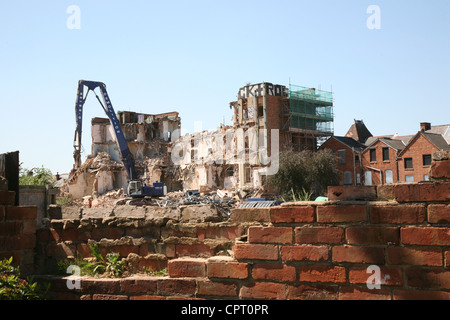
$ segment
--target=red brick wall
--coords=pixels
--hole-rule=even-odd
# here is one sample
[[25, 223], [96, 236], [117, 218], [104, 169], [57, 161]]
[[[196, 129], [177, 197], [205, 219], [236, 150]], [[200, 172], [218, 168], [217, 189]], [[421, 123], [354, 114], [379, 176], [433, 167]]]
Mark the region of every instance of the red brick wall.
[[20, 266], [21, 275], [28, 275], [33, 273], [34, 269], [34, 250], [36, 242], [36, 229], [37, 207], [19, 206], [14, 206], [15, 200], [15, 192], [9, 191], [0, 191], [0, 259], [8, 259], [13, 256], [13, 266]]
[[[419, 135], [416, 141], [409, 146], [407, 150], [404, 150], [399, 160], [399, 182], [406, 182], [406, 175], [414, 175], [414, 182], [419, 182], [424, 181], [424, 175], [429, 173], [430, 166], [423, 166], [423, 160], [422, 156], [425, 154], [432, 155], [435, 151], [440, 151], [423, 136]], [[404, 158], [412, 158], [413, 164], [413, 169], [405, 169], [404, 162]]]
[[[360, 174], [361, 179], [361, 183], [363, 178], [363, 173], [360, 165], [360, 161], [354, 161], [354, 156], [359, 154], [355, 152], [354, 154], [352, 149], [333, 138], [330, 138], [325, 142], [321, 145], [320, 149], [328, 149], [333, 150], [334, 154], [335, 154], [336, 158], [337, 167], [340, 172], [340, 180], [339, 184], [344, 186], [344, 172], [350, 172], [352, 175], [352, 183], [354, 186], [356, 177], [355, 176], [355, 170], [356, 174]], [[339, 160], [339, 150], [345, 150], [345, 164], [341, 164]]]
[[[233, 256], [174, 257], [168, 261], [169, 276], [160, 278], [82, 279], [82, 288], [76, 291], [66, 290], [63, 278], [52, 278], [56, 289], [52, 292], [57, 297], [80, 299], [277, 299], [381, 299], [385, 300], [410, 299], [450, 299], [450, 182], [437, 184], [410, 184], [394, 185], [391, 192], [397, 201], [359, 201], [313, 202], [290, 204], [281, 207], [233, 210], [231, 221], [245, 227], [245, 221], [251, 219], [246, 228], [246, 236], [232, 246]], [[380, 288], [369, 289], [367, 282], [374, 273], [368, 267], [380, 267]], [[227, 238], [234, 236], [235, 232], [225, 232]], [[205, 238], [209, 231], [205, 228]], [[193, 234], [200, 235], [198, 229]]]
[[[372, 170], [372, 184], [375, 185], [385, 184], [386, 174], [386, 170], [392, 170], [393, 176], [393, 183], [398, 183], [397, 156], [397, 151], [389, 147], [381, 141], [379, 141], [372, 146], [372, 147], [365, 150], [362, 155], [362, 163], [364, 171], [369, 170], [366, 166], [372, 167], [378, 169], [382, 171], [382, 178], [380, 172]], [[383, 148], [387, 147], [389, 151], [389, 161], [383, 161]], [[376, 161], [372, 162], [370, 160], [370, 149], [376, 149]]]

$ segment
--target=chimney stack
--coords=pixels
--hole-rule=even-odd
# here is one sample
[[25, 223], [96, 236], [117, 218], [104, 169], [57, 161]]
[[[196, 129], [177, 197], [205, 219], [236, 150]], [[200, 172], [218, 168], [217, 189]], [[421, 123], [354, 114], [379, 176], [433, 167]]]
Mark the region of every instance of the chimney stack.
[[427, 131], [431, 129], [431, 123], [426, 122], [422, 122], [421, 124], [420, 122], [420, 127], [421, 131]]

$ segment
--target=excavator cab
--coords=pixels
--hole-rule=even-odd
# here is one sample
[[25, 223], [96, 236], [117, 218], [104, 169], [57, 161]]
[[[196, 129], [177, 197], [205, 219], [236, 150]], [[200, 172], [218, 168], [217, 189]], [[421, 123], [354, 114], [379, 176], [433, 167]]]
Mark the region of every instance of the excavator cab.
[[142, 181], [138, 180], [132, 180], [128, 183], [127, 190], [127, 195], [133, 197], [139, 197], [144, 196], [143, 192], [141, 191], [143, 190], [142, 185]]

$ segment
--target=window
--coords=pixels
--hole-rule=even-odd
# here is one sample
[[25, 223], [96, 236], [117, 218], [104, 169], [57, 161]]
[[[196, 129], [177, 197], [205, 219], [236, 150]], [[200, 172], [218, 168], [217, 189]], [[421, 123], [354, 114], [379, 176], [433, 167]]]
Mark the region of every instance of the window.
[[359, 155], [355, 155], [355, 162], [359, 162]]
[[356, 176], [356, 181], [359, 186], [361, 183], [361, 176], [358, 172]]
[[431, 155], [429, 154], [425, 155], [423, 155], [423, 166], [430, 166], [432, 161], [431, 159]]
[[414, 176], [412, 175], [408, 175], [405, 177], [405, 181], [408, 182], [414, 182]]
[[404, 165], [405, 169], [413, 169], [413, 162], [412, 158], [405, 158], [404, 161]]
[[370, 149], [370, 162], [375, 162], [376, 160], [376, 149]]
[[424, 177], [424, 181], [431, 181], [429, 179], [429, 175], [427, 174], [425, 174]]
[[352, 173], [350, 172], [344, 172], [344, 184], [347, 185], [352, 185]]
[[393, 184], [393, 171], [391, 170], [386, 170], [385, 173], [385, 184]]
[[383, 161], [389, 161], [389, 148], [387, 147], [383, 147], [382, 149], [383, 157]]
[[365, 178], [364, 184], [367, 186], [371, 186], [372, 184], [372, 172], [370, 171], [365, 171], [365, 175], [364, 180]]
[[338, 151], [339, 159], [339, 164], [344, 164], [346, 163], [345, 154], [345, 150], [340, 150]]

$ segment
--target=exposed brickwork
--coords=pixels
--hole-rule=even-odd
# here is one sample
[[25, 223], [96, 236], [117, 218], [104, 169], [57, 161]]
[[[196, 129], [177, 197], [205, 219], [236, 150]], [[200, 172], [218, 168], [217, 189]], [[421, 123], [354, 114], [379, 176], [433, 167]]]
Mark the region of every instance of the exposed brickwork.
[[[155, 244], [142, 238], [126, 237], [100, 240], [101, 248], [106, 254], [110, 250], [121, 250], [121, 256], [138, 249], [138, 255], [159, 252], [167, 257], [168, 277], [137, 277], [121, 279], [84, 279], [81, 290], [69, 291], [65, 285], [65, 278], [52, 278], [54, 298], [88, 299], [125, 299], [132, 300], [149, 299], [285, 299], [350, 300], [354, 299], [387, 300], [418, 299], [450, 299], [450, 253], [449, 202], [439, 195], [431, 197], [429, 183], [411, 185], [397, 185], [403, 192], [396, 201], [374, 202], [313, 202], [289, 204], [254, 212], [264, 212], [265, 218], [258, 222], [244, 220], [255, 216], [240, 209], [234, 212], [234, 222], [203, 224], [167, 224], [154, 229], [148, 223], [145, 227], [149, 234], [159, 235], [161, 241]], [[65, 257], [86, 251], [85, 236], [96, 229], [124, 230], [125, 234], [141, 235], [140, 231], [135, 233], [125, 221], [120, 222], [110, 219], [108, 223], [96, 220], [80, 227], [80, 223], [64, 221], [52, 221], [50, 230], [39, 230], [37, 248], [47, 255]], [[22, 225], [8, 223], [1, 226], [6, 234], [18, 229], [33, 229]], [[409, 201], [413, 197], [424, 194], [429, 201]], [[1, 222], [19, 222], [6, 220], [7, 210], [0, 210]], [[116, 231], [102, 230], [104, 235], [113, 237]], [[434, 184], [431, 188], [447, 188], [449, 183], [440, 183], [440, 187]], [[380, 268], [379, 283], [375, 282], [377, 274], [376, 266]], [[215, 256], [220, 250], [229, 256]], [[136, 224], [138, 228], [144, 228], [144, 224]], [[368, 286], [380, 284], [380, 288]]]
[[15, 201], [15, 192], [7, 191], [0, 191], [0, 259], [13, 257], [13, 265], [19, 266], [20, 270], [23, 275], [28, 275], [34, 273], [34, 250], [36, 246], [36, 229], [37, 207], [21, 206], [13, 206]]

